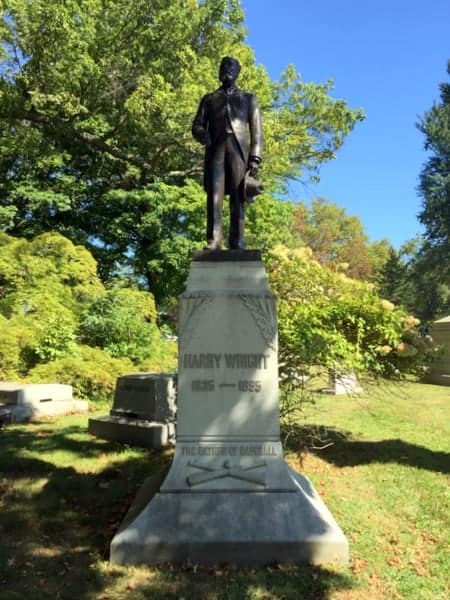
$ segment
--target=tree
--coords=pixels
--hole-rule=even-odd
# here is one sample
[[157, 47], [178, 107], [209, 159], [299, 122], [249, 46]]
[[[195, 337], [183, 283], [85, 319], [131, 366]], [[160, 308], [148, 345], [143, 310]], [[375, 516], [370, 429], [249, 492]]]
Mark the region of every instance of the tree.
[[[26, 377], [38, 365], [51, 365], [48, 369], [40, 368], [39, 373], [53, 373], [54, 361], [62, 360], [61, 371], [66, 364], [79, 365], [80, 384], [88, 371], [96, 381], [96, 364], [82, 365], [95, 356], [98, 363], [105, 365], [100, 370], [119, 366], [130, 371], [134, 364], [149, 364], [149, 358], [163, 367], [171, 358], [171, 349], [163, 342], [156, 324], [156, 308], [153, 296], [147, 291], [125, 288], [106, 289], [96, 274], [96, 261], [84, 247], [76, 246], [58, 233], [44, 233], [29, 241], [0, 234], [0, 325], [2, 333], [0, 337], [0, 378]], [[125, 359], [122, 363], [110, 361], [110, 357]], [[114, 376], [112, 371], [108, 381]]]
[[389, 256], [380, 272], [379, 281], [379, 292], [382, 297], [396, 304], [406, 305], [407, 299], [405, 296], [405, 283], [407, 272], [407, 265], [403, 259], [400, 252], [391, 247], [389, 251]]
[[435, 267], [432, 260], [430, 261], [429, 249], [426, 242], [423, 238], [418, 237], [405, 243], [400, 250], [406, 261], [406, 271], [404, 281], [401, 285], [403, 293], [403, 305], [416, 314], [422, 320], [424, 328], [436, 318], [448, 315], [450, 310], [450, 283], [448, 278], [442, 277], [442, 271], [439, 267]]
[[[435, 276], [442, 282], [447, 281], [450, 274], [450, 202], [450, 83], [440, 83], [440, 102], [434, 104], [432, 108], [426, 112], [417, 125], [418, 129], [425, 135], [425, 148], [432, 154], [426, 162], [420, 175], [419, 191], [423, 199], [423, 206], [418, 218], [425, 227], [425, 242], [422, 253], [430, 269], [435, 270]], [[447, 66], [447, 72], [450, 76], [450, 59]]]
[[[217, 86], [216, 70], [221, 57], [231, 53], [242, 62], [241, 87], [256, 91], [264, 114], [266, 147], [262, 176], [269, 191], [282, 188], [287, 178], [317, 176], [322, 163], [331, 159], [362, 114], [328, 95], [333, 84], [304, 83], [293, 67], [287, 69], [279, 82], [272, 82], [263, 67], [256, 65], [252, 50], [244, 43], [245, 33], [240, 0], [134, 0], [69, 0], [63, 3], [58, 0], [12, 0], [2, 4], [0, 83], [0, 228], [14, 235], [32, 237], [44, 231], [55, 231], [89, 247], [99, 262], [102, 277], [107, 280], [119, 270], [130, 270], [138, 281], [150, 287], [159, 302], [167, 299], [168, 289], [161, 283], [180, 278], [184, 264], [175, 264], [173, 249], [180, 243], [184, 253], [204, 238], [199, 228], [202, 149], [190, 136], [190, 125], [201, 95]], [[169, 220], [178, 233], [176, 237], [164, 237]], [[184, 198], [174, 216], [173, 203], [180, 197]]]
[[320, 263], [334, 269], [343, 270], [351, 277], [366, 280], [374, 278], [375, 274], [384, 253], [384, 242], [371, 244], [358, 217], [354, 216], [349, 216], [343, 208], [323, 198], [313, 199], [309, 208], [303, 203], [298, 203], [295, 208], [292, 229], [293, 235], [300, 239], [307, 247], [311, 248], [314, 258]]
[[155, 324], [156, 312], [153, 298], [146, 292], [124, 288], [108, 290], [87, 306], [82, 313], [78, 330], [78, 338], [80, 342], [90, 346], [103, 348], [112, 356], [118, 358], [127, 357], [137, 364], [150, 357], [158, 343], [159, 333]]
[[58, 234], [46, 233], [30, 241], [0, 234], [0, 314], [2, 318], [2, 335], [0, 339], [0, 374], [11, 377], [24, 374], [37, 363], [53, 360], [73, 350], [80, 312], [83, 306], [88, 304], [98, 295], [105, 291], [96, 274], [96, 263], [85, 248], [76, 246]]
[[424, 250], [426, 241], [418, 236], [404, 243], [398, 251], [391, 247], [388, 258], [379, 273], [377, 280], [379, 293], [385, 298], [404, 308], [419, 317], [422, 323], [422, 329], [426, 329], [429, 322], [438, 316], [445, 316], [450, 309], [450, 286], [446, 280], [442, 281], [440, 274], [435, 272], [428, 259], [428, 252]]

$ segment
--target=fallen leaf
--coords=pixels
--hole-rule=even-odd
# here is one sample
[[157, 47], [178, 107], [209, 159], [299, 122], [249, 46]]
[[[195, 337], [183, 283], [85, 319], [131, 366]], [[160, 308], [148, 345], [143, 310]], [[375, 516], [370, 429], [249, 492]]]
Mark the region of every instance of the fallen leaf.
[[402, 567], [402, 563], [399, 557], [397, 556], [392, 556], [394, 557], [390, 557], [387, 561], [388, 564], [393, 567], [400, 568]]
[[362, 569], [364, 569], [368, 567], [368, 563], [365, 559], [354, 558], [352, 561], [351, 569], [355, 574], [359, 573]]

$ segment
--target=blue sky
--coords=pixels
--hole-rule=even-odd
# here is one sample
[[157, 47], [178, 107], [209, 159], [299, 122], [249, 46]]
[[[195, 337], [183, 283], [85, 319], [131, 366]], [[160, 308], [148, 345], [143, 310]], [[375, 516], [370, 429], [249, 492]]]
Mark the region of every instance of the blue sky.
[[271, 77], [277, 79], [288, 64], [293, 63], [305, 81], [323, 82], [331, 77], [336, 84], [332, 96], [346, 99], [351, 108], [364, 108], [366, 120], [356, 126], [333, 161], [322, 168], [320, 184], [292, 185], [290, 198], [307, 201], [320, 195], [345, 208], [347, 213], [360, 218], [371, 240], [387, 238], [397, 247], [423, 230], [416, 217], [422, 203], [416, 191], [420, 170], [427, 156], [423, 148], [424, 137], [415, 127], [418, 118], [439, 99], [439, 83], [447, 80], [446, 67], [450, 54], [450, 0], [319, 0], [243, 0], [248, 32], [247, 42], [254, 49], [257, 62], [265, 65]]

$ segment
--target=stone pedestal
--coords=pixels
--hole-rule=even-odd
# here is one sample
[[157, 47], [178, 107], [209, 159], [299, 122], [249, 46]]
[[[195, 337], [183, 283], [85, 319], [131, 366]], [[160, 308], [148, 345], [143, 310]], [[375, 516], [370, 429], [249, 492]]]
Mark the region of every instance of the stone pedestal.
[[284, 461], [280, 438], [278, 398], [277, 327], [275, 298], [268, 288], [264, 266], [257, 251], [202, 252], [194, 257], [185, 292], [181, 297], [180, 317], [177, 436], [174, 462], [159, 491], [137, 516], [118, 531], [111, 544], [111, 563], [130, 564], [188, 560], [205, 564], [228, 562], [239, 564], [263, 564], [271, 562], [347, 562], [348, 545], [345, 537], [308, 480], [290, 470]]
[[89, 433], [108, 440], [118, 441], [132, 445], [150, 448], [160, 448], [174, 442], [175, 432], [176, 394], [176, 373], [137, 373], [119, 377], [117, 381], [113, 406], [109, 415], [103, 417], [89, 419]]

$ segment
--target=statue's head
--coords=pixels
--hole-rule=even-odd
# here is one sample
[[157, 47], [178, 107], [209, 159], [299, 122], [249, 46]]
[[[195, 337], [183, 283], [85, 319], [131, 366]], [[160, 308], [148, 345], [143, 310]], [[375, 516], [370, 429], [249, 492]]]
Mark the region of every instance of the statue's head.
[[223, 83], [229, 83], [233, 82], [238, 78], [241, 68], [240, 63], [235, 59], [231, 57], [224, 57], [221, 62], [220, 66], [219, 75], [219, 80]]

